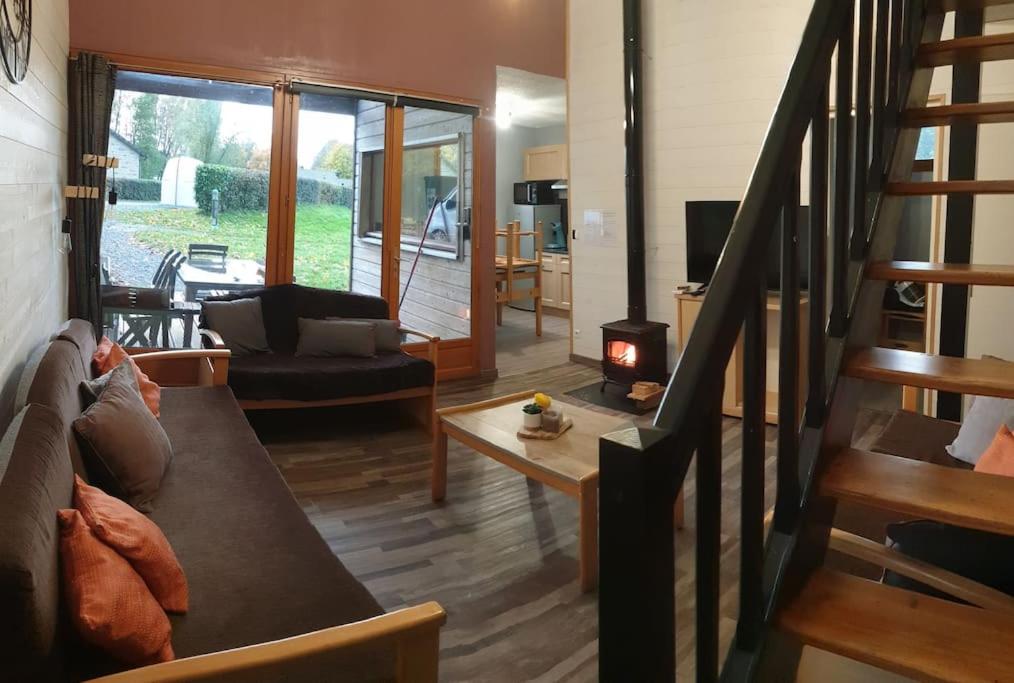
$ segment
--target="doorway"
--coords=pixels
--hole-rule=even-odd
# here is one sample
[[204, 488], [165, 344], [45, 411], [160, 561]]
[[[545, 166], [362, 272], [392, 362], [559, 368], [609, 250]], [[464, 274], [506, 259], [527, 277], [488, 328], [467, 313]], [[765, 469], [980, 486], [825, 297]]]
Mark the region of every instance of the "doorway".
[[566, 80], [510, 68], [497, 67], [496, 134], [497, 320], [496, 333], [497, 365], [500, 375], [518, 374], [568, 362], [571, 348], [571, 229], [567, 194], [569, 169]]

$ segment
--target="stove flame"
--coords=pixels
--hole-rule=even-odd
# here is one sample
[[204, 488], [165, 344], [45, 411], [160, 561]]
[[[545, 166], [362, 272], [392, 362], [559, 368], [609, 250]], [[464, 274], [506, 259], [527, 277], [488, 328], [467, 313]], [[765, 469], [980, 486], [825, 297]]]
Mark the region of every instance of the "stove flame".
[[628, 367], [636, 367], [637, 361], [637, 348], [634, 344], [624, 341], [608, 341], [607, 354], [612, 363]]

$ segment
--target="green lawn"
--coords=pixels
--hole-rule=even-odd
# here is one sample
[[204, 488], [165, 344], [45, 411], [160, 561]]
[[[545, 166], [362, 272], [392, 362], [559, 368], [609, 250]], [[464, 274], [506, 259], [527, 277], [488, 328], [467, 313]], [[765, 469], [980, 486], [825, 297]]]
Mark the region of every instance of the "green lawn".
[[[267, 213], [247, 211], [221, 214], [218, 228], [212, 227], [210, 217], [190, 208], [133, 209], [125, 207], [110, 208], [109, 218], [131, 224], [152, 227], [135, 232], [134, 239], [158, 254], [174, 248], [186, 253], [189, 243], [208, 243], [229, 245], [229, 257], [251, 259], [264, 263], [266, 246]], [[351, 212], [347, 207], [333, 205], [309, 205], [297, 208], [294, 272], [298, 283], [314, 287], [347, 290], [349, 285]]]

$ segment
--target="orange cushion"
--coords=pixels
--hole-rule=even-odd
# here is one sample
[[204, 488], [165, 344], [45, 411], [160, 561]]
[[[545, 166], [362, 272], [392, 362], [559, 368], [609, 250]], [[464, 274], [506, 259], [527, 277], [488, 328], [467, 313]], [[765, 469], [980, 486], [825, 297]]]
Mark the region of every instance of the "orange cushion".
[[75, 476], [74, 504], [95, 536], [125, 558], [142, 578], [155, 598], [166, 611], [184, 613], [188, 608], [188, 585], [183, 571], [167, 539], [157, 525], [147, 517], [123, 501], [107, 494], [98, 488], [87, 485], [79, 476]]
[[172, 660], [174, 656], [171, 645], [171, 626], [168, 618], [141, 578], [125, 559], [93, 535], [78, 510], [61, 510], [57, 512], [60, 529], [60, 559], [64, 591], [70, 619], [83, 639], [129, 665], [143, 665]]
[[980, 458], [973, 471], [983, 473], [1014, 477], [1014, 435], [1006, 425], [1001, 425], [992, 442]]
[[103, 337], [99, 344], [93, 356], [93, 366], [96, 376], [100, 376], [113, 369], [125, 360], [131, 363], [143, 401], [157, 419], [160, 415], [160, 387], [155, 383], [144, 373], [140, 369], [134, 361], [119, 344], [113, 342], [107, 337]]

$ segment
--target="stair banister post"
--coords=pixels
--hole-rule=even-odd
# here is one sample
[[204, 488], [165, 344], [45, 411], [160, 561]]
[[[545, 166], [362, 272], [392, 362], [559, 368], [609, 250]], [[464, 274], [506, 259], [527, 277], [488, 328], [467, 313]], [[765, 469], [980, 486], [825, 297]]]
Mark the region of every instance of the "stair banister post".
[[674, 506], [677, 488], [685, 476], [689, 458], [684, 459], [680, 468], [675, 461], [671, 433], [660, 429], [635, 427], [607, 434], [600, 438], [599, 521], [600, 550], [599, 597], [599, 681], [675, 681], [675, 631]]

